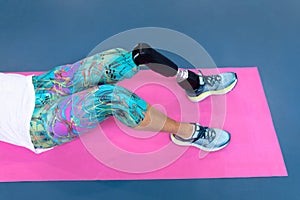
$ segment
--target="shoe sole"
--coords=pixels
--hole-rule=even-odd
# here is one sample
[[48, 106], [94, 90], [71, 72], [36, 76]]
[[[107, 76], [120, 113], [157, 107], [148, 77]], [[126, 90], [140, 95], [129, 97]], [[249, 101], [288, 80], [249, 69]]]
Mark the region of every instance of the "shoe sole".
[[225, 94], [231, 91], [236, 85], [238, 81], [238, 79], [236, 79], [232, 84], [225, 88], [221, 90], [213, 91], [208, 91], [200, 94], [199, 96], [195, 97], [188, 96], [189, 99], [193, 102], [198, 102], [202, 100], [203, 100], [209, 96], [214, 95], [220, 95]]
[[198, 148], [204, 151], [209, 152], [213, 152], [218, 151], [224, 148], [229, 144], [230, 140], [229, 138], [228, 142], [225, 145], [217, 148], [208, 148], [192, 143], [183, 142], [176, 139], [173, 135], [174, 134], [171, 134], [171, 138], [172, 142], [173, 142], [177, 145], [182, 146], [193, 146]]

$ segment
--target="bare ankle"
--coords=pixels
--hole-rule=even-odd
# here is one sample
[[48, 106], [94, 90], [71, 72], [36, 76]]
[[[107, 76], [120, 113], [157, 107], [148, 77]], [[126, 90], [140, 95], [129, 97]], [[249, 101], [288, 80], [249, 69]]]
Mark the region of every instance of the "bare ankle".
[[187, 123], [182, 123], [180, 126], [180, 127], [177, 133], [175, 134], [181, 137], [182, 138], [186, 139], [190, 139], [192, 136], [194, 132], [195, 126], [193, 124]]

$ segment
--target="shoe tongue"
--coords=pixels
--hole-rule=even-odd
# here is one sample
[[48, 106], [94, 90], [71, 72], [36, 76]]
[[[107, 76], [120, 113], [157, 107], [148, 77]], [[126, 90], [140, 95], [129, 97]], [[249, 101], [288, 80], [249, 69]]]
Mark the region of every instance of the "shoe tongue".
[[204, 133], [205, 135], [206, 129], [206, 128], [199, 125], [197, 125], [195, 124], [194, 128], [194, 132], [191, 138], [193, 139], [198, 138], [199, 138], [199, 135], [201, 137]]
[[204, 85], [205, 84], [203, 76], [199, 76], [199, 83], [200, 85]]
[[196, 124], [194, 124], [193, 135], [192, 133], [191, 139], [193, 139], [197, 138], [198, 134], [198, 129], [199, 129]]
[[199, 128], [200, 128], [198, 132], [197, 136], [201, 138], [205, 136], [207, 129], [207, 127], [200, 126]]

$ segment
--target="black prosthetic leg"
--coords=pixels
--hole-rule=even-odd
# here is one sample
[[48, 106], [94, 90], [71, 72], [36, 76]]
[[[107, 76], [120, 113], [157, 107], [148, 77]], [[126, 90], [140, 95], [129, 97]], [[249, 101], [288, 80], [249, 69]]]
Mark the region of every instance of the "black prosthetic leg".
[[200, 84], [198, 75], [191, 71], [187, 70], [178, 70], [178, 66], [173, 62], [163, 55], [154, 49], [149, 45], [145, 43], [139, 43], [134, 49], [132, 52], [133, 59], [136, 65], [146, 65], [152, 70], [166, 77], [172, 77], [176, 76], [177, 81], [180, 86], [184, 89], [188, 91], [194, 91], [194, 90], [199, 88]]

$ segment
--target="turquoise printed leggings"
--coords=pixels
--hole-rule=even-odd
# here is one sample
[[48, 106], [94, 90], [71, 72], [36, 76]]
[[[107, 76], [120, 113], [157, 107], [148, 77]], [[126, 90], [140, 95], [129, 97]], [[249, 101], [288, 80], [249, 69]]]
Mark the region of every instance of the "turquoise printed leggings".
[[49, 148], [71, 141], [76, 138], [81, 134], [89, 131], [97, 126], [96, 125], [112, 115], [129, 127], [135, 127], [144, 119], [144, 115], [147, 109], [147, 103], [135, 94], [124, 88], [114, 85], [118, 81], [131, 77], [139, 71], [139, 66], [134, 63], [132, 57], [132, 53], [120, 48], [116, 48], [99, 53], [72, 64], [59, 66], [50, 71], [32, 78], [36, 96], [35, 107], [31, 121], [31, 126], [30, 131], [32, 142], [36, 148]]

